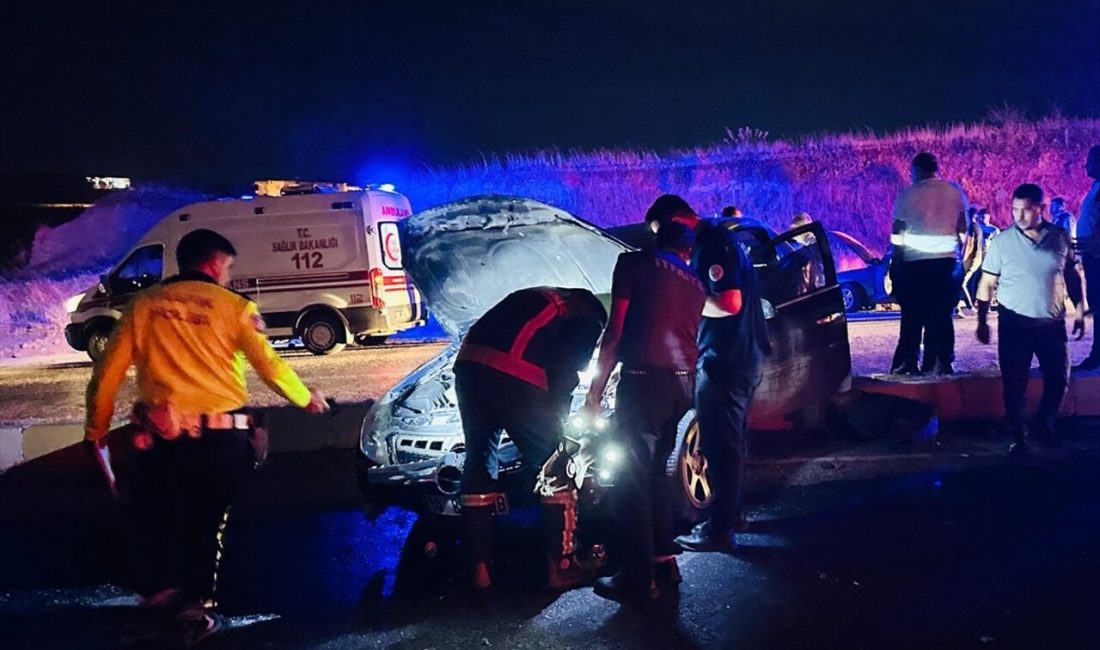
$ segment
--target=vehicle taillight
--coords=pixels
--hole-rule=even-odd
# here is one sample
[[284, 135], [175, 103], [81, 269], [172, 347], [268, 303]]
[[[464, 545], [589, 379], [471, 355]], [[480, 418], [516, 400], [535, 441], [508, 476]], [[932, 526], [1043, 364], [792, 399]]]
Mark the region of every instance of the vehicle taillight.
[[372, 268], [369, 273], [371, 292], [372, 306], [375, 308], [385, 308], [385, 303], [382, 297], [384, 289], [384, 279], [382, 270], [378, 268]]

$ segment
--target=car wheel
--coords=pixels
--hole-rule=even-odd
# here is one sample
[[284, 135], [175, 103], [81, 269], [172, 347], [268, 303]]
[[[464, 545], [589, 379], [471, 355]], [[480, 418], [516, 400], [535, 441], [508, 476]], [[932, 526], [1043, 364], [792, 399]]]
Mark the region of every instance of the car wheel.
[[865, 301], [862, 289], [856, 285], [847, 282], [840, 287], [845, 310], [849, 312], [857, 311], [864, 306]]
[[708, 466], [708, 461], [702, 449], [700, 432], [694, 411], [689, 411], [680, 422], [676, 444], [666, 464], [666, 476], [675, 483], [673, 504], [679, 503], [673, 512], [679, 518], [678, 527], [687, 528], [705, 518], [713, 504], [714, 498], [713, 484]]
[[93, 362], [98, 363], [105, 355], [108, 341], [113, 328], [111, 325], [103, 324], [98, 324], [89, 328], [87, 343], [87, 354]]
[[314, 355], [325, 355], [334, 354], [342, 350], [346, 345], [346, 337], [345, 326], [338, 317], [333, 314], [320, 311], [315, 311], [307, 315], [303, 320], [300, 327], [300, 337], [305, 348]]
[[365, 346], [380, 346], [384, 344], [389, 337], [388, 335], [355, 335], [355, 341], [358, 345]]

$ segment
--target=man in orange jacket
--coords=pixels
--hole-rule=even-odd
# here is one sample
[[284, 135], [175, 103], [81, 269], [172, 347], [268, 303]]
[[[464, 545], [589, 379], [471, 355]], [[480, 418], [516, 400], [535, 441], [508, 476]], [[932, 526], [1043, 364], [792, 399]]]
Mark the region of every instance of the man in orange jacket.
[[141, 588], [149, 605], [179, 605], [184, 645], [192, 645], [221, 629], [221, 620], [215, 613], [214, 591], [229, 509], [244, 473], [254, 465], [253, 420], [241, 409], [248, 403], [243, 360], [247, 359], [265, 383], [292, 403], [315, 414], [328, 410], [323, 395], [309, 389], [269, 345], [255, 302], [226, 289], [236, 252], [229, 240], [211, 230], [200, 229], [183, 236], [175, 250], [181, 273], [134, 296], [110, 340], [103, 360], [96, 366], [87, 393], [86, 440], [94, 445], [103, 467], [111, 477], [105, 449], [117, 391], [131, 365], [135, 366], [138, 398], [134, 411], [136, 453], [127, 483], [136, 527]]

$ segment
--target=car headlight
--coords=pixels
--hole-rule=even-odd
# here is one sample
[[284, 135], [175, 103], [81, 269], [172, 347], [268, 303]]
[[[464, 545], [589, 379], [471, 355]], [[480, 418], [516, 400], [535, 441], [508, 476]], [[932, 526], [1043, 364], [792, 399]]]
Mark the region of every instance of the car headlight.
[[611, 465], [616, 465], [623, 459], [623, 454], [621, 448], [615, 444], [607, 444], [603, 449], [602, 457], [605, 462]]
[[391, 405], [389, 401], [381, 400], [373, 405], [368, 411], [362, 422], [360, 429], [360, 450], [367, 459], [376, 464], [382, 465], [390, 462], [385, 432], [389, 430], [390, 411]]
[[601, 432], [607, 429], [609, 422], [608, 417], [602, 416], [592, 418], [583, 413], [579, 412], [571, 415], [568, 421], [568, 425], [576, 435], [581, 435], [594, 432]]
[[76, 311], [84, 296], [83, 292], [78, 294], [74, 295], [63, 302], [66, 313], [71, 314]]

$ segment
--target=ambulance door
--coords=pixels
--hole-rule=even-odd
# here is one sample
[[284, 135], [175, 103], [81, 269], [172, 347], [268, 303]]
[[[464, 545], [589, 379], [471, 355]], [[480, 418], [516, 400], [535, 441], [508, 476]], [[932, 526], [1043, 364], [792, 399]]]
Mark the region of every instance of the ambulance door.
[[406, 218], [412, 213], [407, 197], [394, 193], [372, 193], [369, 197], [369, 209], [365, 231], [369, 256], [369, 272], [372, 307], [386, 311], [388, 322], [396, 329], [424, 318], [421, 298], [404, 270], [400, 238], [397, 225], [399, 220]]

